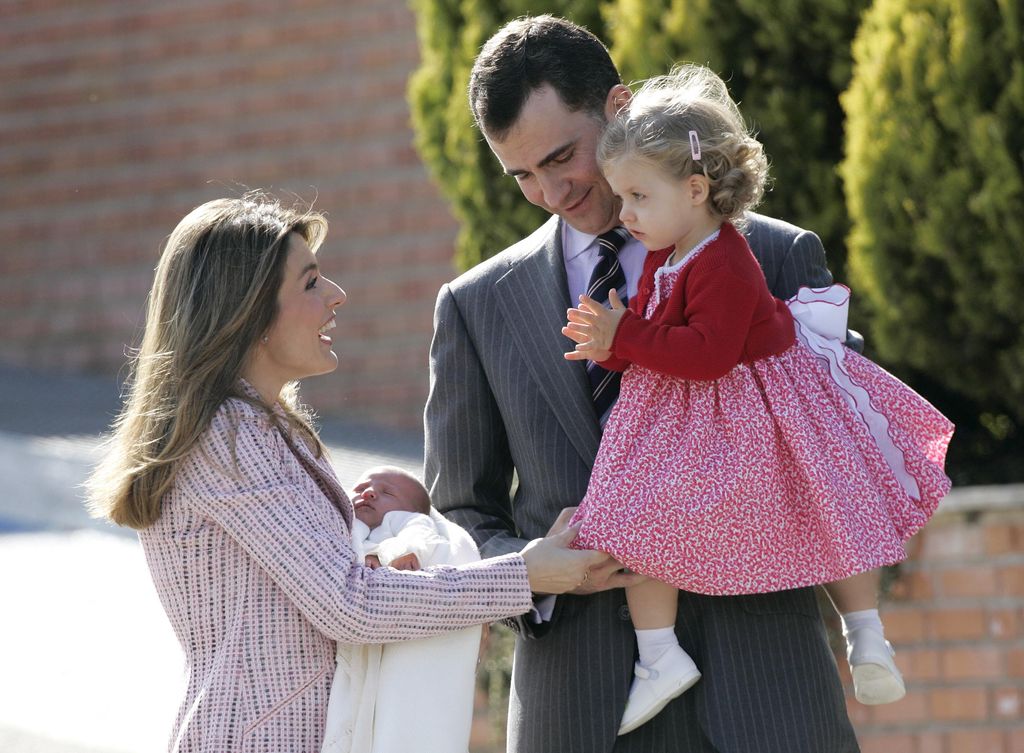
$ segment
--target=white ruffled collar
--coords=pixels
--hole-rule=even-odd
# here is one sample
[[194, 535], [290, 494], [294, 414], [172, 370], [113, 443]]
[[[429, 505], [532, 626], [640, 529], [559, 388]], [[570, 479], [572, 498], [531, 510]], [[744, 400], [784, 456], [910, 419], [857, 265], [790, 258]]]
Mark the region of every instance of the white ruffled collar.
[[705, 248], [720, 236], [721, 228], [714, 231], [695, 246], [680, 260], [672, 264], [668, 264], [668, 259], [666, 259], [666, 263], [655, 272], [658, 274], [673, 272], [681, 268], [690, 261]]

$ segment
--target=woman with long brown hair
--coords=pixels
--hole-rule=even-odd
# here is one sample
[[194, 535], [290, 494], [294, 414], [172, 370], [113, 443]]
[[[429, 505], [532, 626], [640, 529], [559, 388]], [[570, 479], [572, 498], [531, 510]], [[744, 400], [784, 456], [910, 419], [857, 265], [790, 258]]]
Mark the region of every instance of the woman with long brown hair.
[[316, 253], [326, 234], [326, 220], [317, 213], [288, 209], [264, 195], [204, 203], [185, 217], [166, 241], [149, 298], [144, 337], [133, 362], [128, 394], [106, 456], [90, 480], [90, 503], [94, 513], [137, 530], [160, 598], [185, 653], [189, 681], [169, 746], [172, 751], [319, 751], [338, 642], [375, 643], [422, 637], [525, 613], [531, 608], [531, 593], [563, 593], [585, 581], [589, 567], [608, 561], [605, 554], [568, 550], [574, 529], [531, 542], [523, 551], [460, 567], [438, 567], [419, 572], [364, 568], [351, 547], [352, 505], [338, 483], [318, 436], [297, 399], [296, 380], [335, 369], [338, 358], [331, 349], [336, 309], [345, 302], [345, 291], [320, 274]]

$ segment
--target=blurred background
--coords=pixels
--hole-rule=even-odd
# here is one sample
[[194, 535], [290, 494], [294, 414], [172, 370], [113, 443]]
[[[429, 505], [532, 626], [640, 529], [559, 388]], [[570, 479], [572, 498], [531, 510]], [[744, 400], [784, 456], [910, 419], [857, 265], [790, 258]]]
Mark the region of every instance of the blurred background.
[[[890, 579], [885, 622], [907, 668], [908, 698], [887, 708], [850, 707], [866, 752], [1024, 751], [1024, 377], [1024, 33], [1024, 7], [998, 0], [720, 0], [636, 0], [537, 2], [182, 0], [0, 1], [0, 432], [0, 750], [136, 751], [161, 749], [180, 686], [180, 662], [133, 537], [85, 518], [77, 486], [100, 451], [98, 439], [116, 411], [126, 352], [139, 336], [146, 295], [162, 241], [185, 212], [208, 199], [260, 188], [325, 211], [332, 226], [320, 265], [350, 296], [339, 316], [338, 371], [303, 384], [304, 398], [317, 408], [344, 482], [379, 457], [419, 471], [433, 301], [442, 282], [530, 231], [543, 219], [518, 193], [472, 128], [464, 91], [472, 57], [502, 22], [525, 13], [553, 12], [581, 22], [606, 40], [627, 82], [665, 71], [677, 60], [703, 61], [722, 74], [769, 151], [775, 183], [761, 211], [812, 229], [823, 238], [835, 277], [854, 289], [853, 323], [867, 338], [867, 353], [920, 391], [958, 423], [948, 467], [957, 489]], [[481, 718], [473, 751], [501, 749], [509, 639], [498, 630], [481, 677]]]

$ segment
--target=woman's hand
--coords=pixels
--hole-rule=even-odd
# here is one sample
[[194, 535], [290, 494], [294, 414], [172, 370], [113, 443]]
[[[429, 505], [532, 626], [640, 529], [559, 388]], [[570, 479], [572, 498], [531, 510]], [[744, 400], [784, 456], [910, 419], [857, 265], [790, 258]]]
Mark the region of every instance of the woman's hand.
[[561, 533], [567, 529], [572, 518], [579, 506], [564, 507], [546, 534], [549, 537]]
[[586, 595], [612, 589], [629, 587], [646, 580], [646, 576], [628, 571], [615, 559], [609, 556], [608, 561], [592, 568], [589, 572], [589, 577], [578, 587], [569, 592], [575, 595]]
[[580, 307], [568, 310], [567, 314], [568, 324], [562, 328], [562, 334], [577, 342], [575, 350], [565, 353], [564, 357], [568, 360], [581, 360], [604, 361], [611, 357], [611, 348], [617, 328], [626, 310], [614, 288], [609, 293], [610, 310], [586, 295], [580, 295]]
[[521, 553], [526, 564], [531, 591], [537, 594], [559, 594], [579, 588], [588, 580], [590, 569], [607, 563], [612, 558], [605, 553], [591, 550], [574, 550], [569, 548], [570, 543], [574, 540], [579, 530], [579, 526], [572, 526], [562, 532], [532, 541], [524, 547]]
[[[642, 582], [647, 577], [627, 571], [618, 561], [609, 555], [606, 561], [592, 567], [588, 572], [588, 576], [580, 585], [568, 592], [576, 595], [585, 595], [611, 589], [628, 587]], [[548, 538], [567, 529], [577, 507], [564, 507], [547, 533]]]

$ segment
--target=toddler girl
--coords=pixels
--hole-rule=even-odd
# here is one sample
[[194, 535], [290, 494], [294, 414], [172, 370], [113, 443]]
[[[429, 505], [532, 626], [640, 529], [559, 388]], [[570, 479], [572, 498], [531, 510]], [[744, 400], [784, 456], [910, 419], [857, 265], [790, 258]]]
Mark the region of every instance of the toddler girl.
[[675, 639], [677, 588], [711, 595], [763, 593], [824, 583], [843, 618], [856, 696], [866, 704], [896, 701], [905, 691], [876, 611], [877, 568], [905, 558], [903, 542], [925, 524], [951, 485], [942, 468], [953, 425], [907, 386], [843, 345], [849, 291], [844, 286], [802, 290], [787, 303], [773, 298], [748, 244], [735, 227], [761, 197], [768, 168], [762, 147], [749, 133], [721, 78], [704, 67], [686, 66], [646, 83], [605, 131], [597, 154], [606, 178], [622, 202], [621, 221], [649, 250], [637, 294], [627, 310], [613, 292], [610, 310], [583, 295], [563, 332], [577, 344], [565, 358], [594, 360], [623, 374], [620, 397], [608, 419], [587, 494], [574, 517], [582, 526], [576, 546], [603, 550], [650, 579], [626, 591], [638, 639], [639, 659], [619, 735], [639, 727], [700, 678], [700, 672]]

